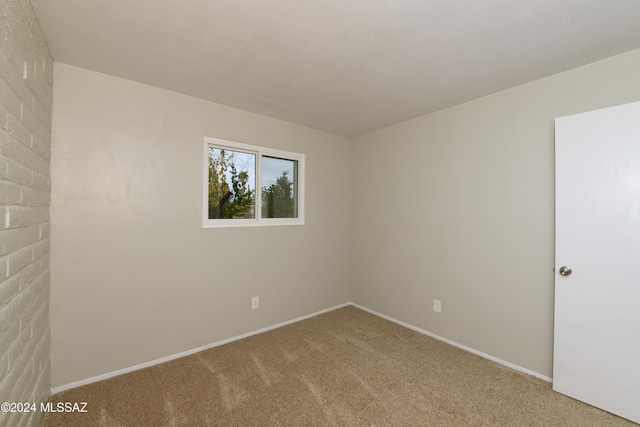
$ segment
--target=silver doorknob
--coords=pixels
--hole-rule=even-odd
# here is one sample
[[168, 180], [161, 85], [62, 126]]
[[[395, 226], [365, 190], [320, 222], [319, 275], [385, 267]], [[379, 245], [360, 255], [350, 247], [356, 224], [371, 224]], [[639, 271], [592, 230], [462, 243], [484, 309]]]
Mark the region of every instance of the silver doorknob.
[[559, 274], [562, 276], [568, 276], [572, 274], [572, 269], [566, 266], [562, 266], [559, 270]]

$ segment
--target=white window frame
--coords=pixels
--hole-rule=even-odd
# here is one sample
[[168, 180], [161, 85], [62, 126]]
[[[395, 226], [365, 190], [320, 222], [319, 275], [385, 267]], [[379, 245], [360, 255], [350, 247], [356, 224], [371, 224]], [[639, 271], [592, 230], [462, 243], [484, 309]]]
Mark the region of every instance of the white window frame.
[[[304, 225], [305, 169], [305, 158], [304, 154], [275, 149], [205, 136], [203, 150], [203, 187], [202, 228], [247, 227], [258, 226]], [[208, 185], [209, 177], [209, 147], [252, 153], [256, 156], [255, 174], [256, 178], [255, 199], [255, 218], [221, 219], [208, 219], [209, 189]], [[274, 157], [288, 160], [297, 161], [297, 218], [262, 218], [262, 196], [261, 169], [263, 156]]]

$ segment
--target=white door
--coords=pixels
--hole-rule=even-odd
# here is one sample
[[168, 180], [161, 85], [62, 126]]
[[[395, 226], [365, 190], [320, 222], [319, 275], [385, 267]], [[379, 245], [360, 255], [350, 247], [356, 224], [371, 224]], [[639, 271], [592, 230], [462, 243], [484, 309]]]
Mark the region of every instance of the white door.
[[554, 351], [553, 386], [554, 390], [636, 422], [640, 423], [640, 102], [556, 119], [556, 229]]

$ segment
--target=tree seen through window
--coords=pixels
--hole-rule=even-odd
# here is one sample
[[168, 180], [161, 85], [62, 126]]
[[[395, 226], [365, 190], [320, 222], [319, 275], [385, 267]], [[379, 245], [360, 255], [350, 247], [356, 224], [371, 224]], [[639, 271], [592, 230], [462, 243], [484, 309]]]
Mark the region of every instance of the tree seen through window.
[[[264, 155], [257, 157], [256, 154], [209, 146], [208, 151], [208, 219], [249, 219], [256, 218], [256, 185], [261, 185], [259, 201], [261, 205], [260, 217], [265, 218], [297, 218], [298, 214], [297, 194], [298, 168], [298, 161], [273, 157]], [[260, 159], [260, 176], [256, 179], [257, 159]]]

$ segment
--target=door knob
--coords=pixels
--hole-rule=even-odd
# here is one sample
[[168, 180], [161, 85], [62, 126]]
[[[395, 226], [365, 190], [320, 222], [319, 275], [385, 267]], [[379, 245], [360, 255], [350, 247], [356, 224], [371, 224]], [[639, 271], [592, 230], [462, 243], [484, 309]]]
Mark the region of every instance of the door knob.
[[572, 269], [566, 266], [562, 266], [559, 270], [559, 274], [562, 276], [568, 276], [572, 274]]

